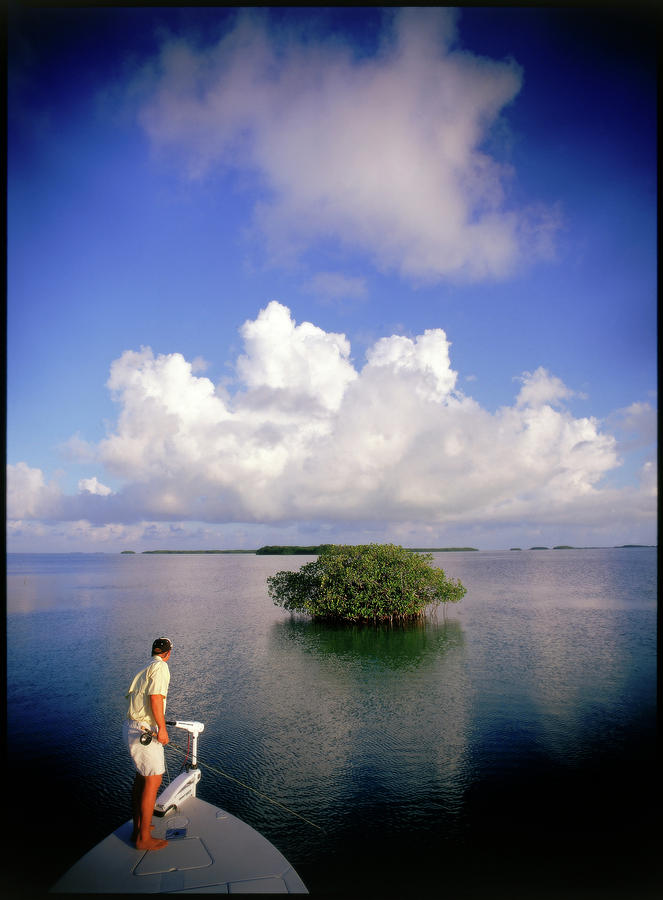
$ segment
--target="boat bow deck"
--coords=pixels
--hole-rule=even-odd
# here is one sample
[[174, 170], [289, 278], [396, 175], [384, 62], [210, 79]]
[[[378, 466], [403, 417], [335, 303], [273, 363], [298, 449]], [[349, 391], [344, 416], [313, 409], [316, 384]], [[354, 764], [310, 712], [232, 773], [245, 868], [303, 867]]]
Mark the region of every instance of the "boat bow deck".
[[168, 847], [157, 851], [138, 851], [130, 841], [132, 822], [126, 822], [88, 853], [56, 883], [52, 891], [58, 893], [163, 893], [171, 892], [220, 893], [308, 893], [305, 885], [283, 855], [265, 838], [244, 822], [223, 810], [194, 796], [183, 801], [175, 812], [169, 816], [153, 818], [155, 837], [169, 839]]

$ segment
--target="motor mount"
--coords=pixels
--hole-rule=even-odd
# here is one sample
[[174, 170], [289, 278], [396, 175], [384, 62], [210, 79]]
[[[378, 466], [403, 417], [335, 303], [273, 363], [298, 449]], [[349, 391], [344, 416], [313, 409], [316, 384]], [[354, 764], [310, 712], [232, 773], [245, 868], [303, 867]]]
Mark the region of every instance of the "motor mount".
[[162, 817], [175, 808], [187, 798], [196, 795], [196, 787], [202, 776], [201, 772], [197, 764], [197, 743], [199, 734], [204, 730], [204, 724], [198, 721], [180, 720], [166, 720], [166, 725], [182, 729], [192, 734], [191, 762], [187, 767], [187, 771], [180, 774], [163, 790], [157, 799], [154, 810], [156, 816]]

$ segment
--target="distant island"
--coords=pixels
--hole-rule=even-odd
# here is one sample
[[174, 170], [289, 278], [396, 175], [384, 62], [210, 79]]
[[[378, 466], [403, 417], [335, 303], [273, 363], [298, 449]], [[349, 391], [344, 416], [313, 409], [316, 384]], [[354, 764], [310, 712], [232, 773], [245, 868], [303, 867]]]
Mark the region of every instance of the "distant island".
[[[655, 549], [657, 545], [626, 544], [624, 545], [617, 545], [613, 547], [599, 547], [595, 546], [589, 547], [584, 546], [582, 547], [576, 547], [569, 545], [558, 545], [553, 548], [555, 550], [577, 550], [600, 549], [634, 549], [638, 548]], [[542, 548], [534, 547], [533, 549], [548, 549], [546, 548]]]
[[658, 545], [652, 545], [630, 544], [626, 544], [624, 545], [618, 545], [613, 549], [626, 549], [641, 548], [654, 549]]
[[[181, 550], [165, 550], [167, 549], [141, 551], [141, 555], [172, 554], [184, 555], [189, 554], [240, 554], [263, 555], [319, 555], [327, 548], [335, 545], [328, 544], [303, 546], [297, 545], [267, 545], [255, 550], [239, 549]], [[656, 549], [657, 545], [625, 544], [612, 547], [575, 547], [571, 545], [557, 545], [552, 548], [555, 550], [621, 549]], [[447, 547], [419, 548], [405, 548], [414, 553], [471, 552], [479, 552], [477, 547]], [[529, 550], [548, 550], [551, 548], [544, 546], [532, 546]], [[121, 555], [135, 555], [137, 551], [129, 550], [122, 550]], [[522, 547], [511, 547], [509, 551], [521, 551]]]
[[255, 555], [319, 555], [324, 550], [333, 545], [327, 544], [320, 545], [301, 546], [297, 545], [269, 545], [261, 547], [255, 551]]
[[142, 551], [142, 555], [159, 554], [232, 554], [255, 554], [256, 550], [151, 550], [149, 551]]
[[406, 548], [413, 552], [431, 553], [440, 552], [479, 552], [477, 548], [469, 547], [440, 547], [436, 548]]
[[[265, 546], [255, 551], [256, 555], [318, 555], [325, 549], [332, 545], [326, 545], [308, 546], [286, 546], [288, 545]], [[444, 552], [458, 552], [473, 551], [478, 552], [477, 548], [467, 547], [447, 547], [443, 548], [405, 548], [411, 552], [423, 553]]]

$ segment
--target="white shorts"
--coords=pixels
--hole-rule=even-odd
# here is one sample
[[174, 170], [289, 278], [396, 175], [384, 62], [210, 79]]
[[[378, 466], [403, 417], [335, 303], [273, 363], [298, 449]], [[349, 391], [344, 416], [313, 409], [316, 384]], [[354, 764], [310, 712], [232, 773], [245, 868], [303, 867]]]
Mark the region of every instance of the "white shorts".
[[154, 736], [149, 744], [145, 745], [140, 743], [140, 738], [145, 728], [137, 722], [125, 720], [123, 727], [123, 739], [128, 748], [138, 773], [144, 776], [161, 775], [165, 772], [164, 747]]

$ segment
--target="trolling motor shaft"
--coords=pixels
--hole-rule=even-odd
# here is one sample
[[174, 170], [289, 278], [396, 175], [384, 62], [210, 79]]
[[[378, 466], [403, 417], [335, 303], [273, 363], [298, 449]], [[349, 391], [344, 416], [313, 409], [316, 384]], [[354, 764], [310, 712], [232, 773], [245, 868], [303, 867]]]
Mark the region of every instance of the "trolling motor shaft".
[[[166, 725], [179, 728], [192, 734], [191, 761], [186, 771], [175, 778], [162, 792], [157, 799], [154, 810], [154, 814], [160, 817], [164, 816], [171, 810], [176, 809], [178, 804], [187, 798], [196, 795], [196, 786], [201, 777], [201, 772], [197, 764], [197, 746], [198, 736], [204, 729], [204, 724], [196, 721], [180, 720], [166, 720]], [[149, 732], [151, 742], [153, 732]]]
[[182, 720], [177, 720], [171, 721], [167, 720], [166, 724], [170, 726], [179, 728], [192, 734], [191, 759], [191, 767], [197, 767], [197, 748], [198, 736], [204, 729], [204, 724], [198, 721]]

